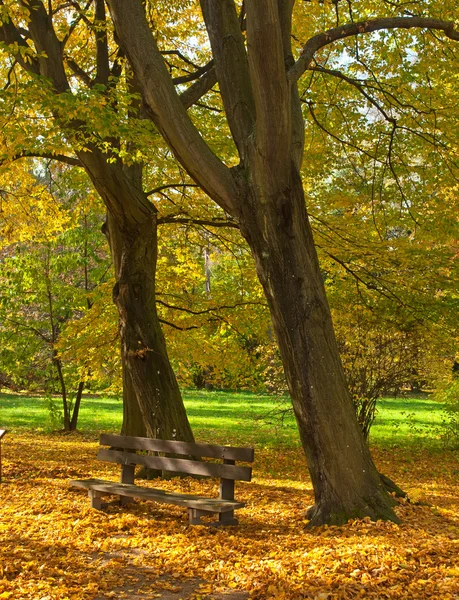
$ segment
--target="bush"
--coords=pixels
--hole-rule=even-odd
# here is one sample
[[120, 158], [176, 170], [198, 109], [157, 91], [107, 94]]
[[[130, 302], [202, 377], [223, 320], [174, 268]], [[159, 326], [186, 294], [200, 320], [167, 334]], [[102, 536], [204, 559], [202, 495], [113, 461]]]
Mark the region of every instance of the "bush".
[[459, 378], [456, 378], [436, 394], [436, 399], [444, 403], [444, 416], [441, 431], [441, 436], [446, 445], [456, 448], [459, 447]]

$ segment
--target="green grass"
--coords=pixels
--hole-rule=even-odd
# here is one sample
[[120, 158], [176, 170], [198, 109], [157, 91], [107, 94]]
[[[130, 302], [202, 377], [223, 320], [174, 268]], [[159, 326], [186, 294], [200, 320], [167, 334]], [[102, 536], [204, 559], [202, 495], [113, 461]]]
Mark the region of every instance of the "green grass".
[[[193, 391], [185, 390], [184, 398], [189, 418], [197, 440], [234, 444], [292, 447], [299, 446], [298, 432], [292, 414], [286, 411], [289, 407], [288, 400], [249, 393]], [[415, 398], [401, 397], [381, 399], [378, 404], [378, 415], [371, 432], [371, 444], [389, 446], [420, 444], [437, 445], [438, 429], [442, 421], [442, 405], [428, 398]], [[12, 394], [0, 394], [0, 428], [32, 430], [38, 432], [49, 432], [56, 428], [50, 417], [49, 404], [46, 398]], [[122, 402], [118, 397], [92, 396], [83, 398], [78, 430], [96, 435], [101, 431], [119, 431], [122, 418]], [[59, 398], [54, 398], [55, 407], [59, 407]]]
[[444, 416], [443, 405], [428, 397], [419, 398], [411, 397], [400, 397], [396, 398], [383, 398], [378, 401], [378, 413], [370, 434], [371, 442], [380, 444], [385, 446], [415, 444], [424, 443], [431, 446], [438, 445], [438, 441]]

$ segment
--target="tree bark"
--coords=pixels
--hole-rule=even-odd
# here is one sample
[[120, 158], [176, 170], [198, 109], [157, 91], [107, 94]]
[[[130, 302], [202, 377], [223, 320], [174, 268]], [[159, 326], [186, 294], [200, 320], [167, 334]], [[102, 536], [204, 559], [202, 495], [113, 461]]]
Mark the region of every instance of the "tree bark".
[[73, 407], [72, 413], [72, 417], [70, 423], [70, 431], [76, 431], [77, 427], [78, 420], [82, 397], [85, 385], [85, 381], [80, 381], [77, 390], [75, 399], [75, 403]]
[[369, 516], [372, 520], [383, 519], [398, 520], [391, 507], [396, 503], [388, 494], [372, 459], [357, 422], [341, 364], [322, 278], [306, 210], [301, 180], [293, 164], [291, 182], [278, 197], [262, 204], [253, 189], [241, 221], [242, 233], [250, 246], [256, 262], [257, 272], [268, 302], [301, 439], [307, 459], [315, 495], [315, 504], [307, 513], [311, 525], [344, 523], [350, 518]]
[[157, 250], [157, 230], [156, 213], [153, 207], [143, 223], [120, 227], [116, 219], [108, 212], [105, 231], [109, 241], [115, 270], [116, 282], [113, 292], [113, 298], [120, 316], [120, 327], [123, 386], [123, 417], [122, 434], [128, 435], [156, 437], [186, 441], [195, 441], [186, 413], [179, 387], [168, 357], [165, 341], [157, 315], [155, 297]]
[[133, 231], [124, 231], [120, 270], [113, 292], [113, 298], [120, 314], [120, 329], [123, 357], [127, 374], [132, 382], [148, 436], [157, 438], [191, 441], [193, 437], [176, 379], [171, 367], [166, 349], [165, 342], [156, 311], [155, 296], [155, 277], [157, 244], [156, 235], [156, 214], [152, 212], [151, 218], [140, 225]]

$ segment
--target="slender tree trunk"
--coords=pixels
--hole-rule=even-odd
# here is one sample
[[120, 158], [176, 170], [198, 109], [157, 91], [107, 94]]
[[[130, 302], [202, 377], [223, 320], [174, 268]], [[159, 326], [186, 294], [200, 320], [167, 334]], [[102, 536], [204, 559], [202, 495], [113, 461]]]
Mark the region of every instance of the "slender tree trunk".
[[83, 391], [84, 391], [85, 383], [84, 381], [80, 381], [78, 386], [76, 395], [75, 399], [75, 403], [73, 407], [71, 420], [70, 421], [70, 426], [69, 431], [75, 431], [77, 428], [77, 426]]
[[67, 391], [65, 381], [63, 374], [62, 364], [60, 359], [59, 359], [55, 350], [53, 350], [53, 362], [56, 368], [58, 376], [61, 392], [63, 411], [63, 419], [64, 431], [71, 431], [69, 405], [67, 397]]
[[[368, 516], [375, 520], [379, 518], [397, 520], [392, 508], [395, 502], [388, 494], [373, 462], [358, 425], [344, 376], [311, 230], [308, 220], [300, 177], [293, 167], [292, 184], [276, 198], [261, 204], [254, 191], [241, 222], [242, 231], [255, 257], [257, 271], [268, 301], [303, 446], [306, 454], [315, 494], [315, 504], [308, 512], [311, 525], [345, 523], [349, 518]], [[255, 202], [257, 211], [251, 209]]]

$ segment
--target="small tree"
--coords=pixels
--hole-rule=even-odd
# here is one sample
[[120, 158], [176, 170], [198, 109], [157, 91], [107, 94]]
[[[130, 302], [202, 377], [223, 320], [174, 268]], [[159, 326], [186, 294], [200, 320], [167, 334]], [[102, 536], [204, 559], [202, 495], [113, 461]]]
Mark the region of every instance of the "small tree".
[[[68, 199], [61, 188], [62, 196], [54, 192], [42, 164], [31, 162], [31, 176], [26, 190], [17, 182], [14, 189], [4, 189], [5, 205], [10, 203], [13, 197], [24, 192], [22, 208], [29, 213], [32, 226], [30, 230], [25, 219], [18, 219], [13, 230], [12, 226], [13, 211], [4, 210], [7, 217], [3, 223], [1, 239], [3, 247], [0, 263], [1, 294], [0, 299], [0, 319], [1, 359], [3, 370], [14, 384], [20, 388], [45, 390], [48, 395], [59, 393], [61, 397], [61, 420], [65, 431], [76, 430], [81, 401], [89, 366], [79, 370], [73, 361], [62, 359], [58, 347], [63, 328], [70, 319], [79, 317], [91, 307], [90, 294], [101, 281], [110, 264], [104, 248], [105, 244], [100, 231], [100, 217], [94, 212], [88, 218], [86, 194], [80, 196], [77, 210], [73, 203], [71, 212], [66, 205]], [[39, 198], [42, 211], [36, 211]]]

